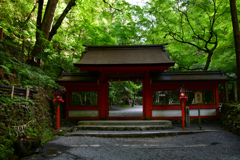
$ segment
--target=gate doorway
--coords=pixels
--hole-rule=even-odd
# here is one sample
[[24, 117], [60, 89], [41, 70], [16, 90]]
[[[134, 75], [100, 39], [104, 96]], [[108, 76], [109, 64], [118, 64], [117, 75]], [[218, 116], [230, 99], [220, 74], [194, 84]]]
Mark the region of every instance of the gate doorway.
[[116, 119], [120, 118], [129, 119], [134, 119], [139, 118], [140, 120], [143, 116], [143, 98], [142, 93], [143, 91], [142, 86], [142, 81], [122, 81], [118, 80], [120, 81], [109, 81], [109, 87], [108, 91], [109, 99], [109, 108], [108, 117], [111, 118]]

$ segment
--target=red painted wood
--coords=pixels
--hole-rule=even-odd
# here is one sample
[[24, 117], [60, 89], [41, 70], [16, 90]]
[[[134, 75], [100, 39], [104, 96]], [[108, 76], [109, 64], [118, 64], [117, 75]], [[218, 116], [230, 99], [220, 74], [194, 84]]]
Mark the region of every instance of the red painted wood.
[[88, 87], [86, 86], [93, 87], [97, 87], [100, 85], [96, 83], [59, 83], [59, 85], [67, 87], [71, 87], [75, 88], [76, 87]]
[[61, 129], [60, 128], [60, 102], [58, 102], [57, 116], [57, 130]]
[[143, 112], [144, 118], [150, 118], [152, 117], [152, 113], [150, 109], [152, 105], [152, 101], [150, 85], [150, 76], [148, 70], [145, 74], [145, 80], [143, 82]]
[[220, 117], [219, 108], [219, 98], [218, 87], [216, 87], [215, 89], [215, 93], [216, 99], [215, 97], [216, 103], [216, 104], [217, 110], [216, 108], [217, 117]]
[[138, 71], [144, 71], [148, 70], [155, 71], [161, 71], [168, 70], [170, 66], [125, 66], [113, 67], [115, 66], [107, 67], [103, 67], [97, 66], [99, 67], [81, 67], [80, 70], [89, 71], [99, 71], [120, 73], [123, 72], [132, 72], [134, 73]]
[[109, 88], [109, 83], [108, 82], [109, 81], [105, 82], [104, 87], [104, 94], [105, 92], [104, 96], [105, 94], [104, 99], [104, 110], [103, 108], [104, 113], [104, 117], [107, 118], [109, 115], [109, 90], [108, 92]]
[[69, 110], [68, 112], [69, 108], [69, 92], [67, 88], [66, 89], [66, 99], [65, 103], [66, 107], [65, 106], [66, 112], [66, 118], [69, 118], [68, 113], [69, 115]]
[[[152, 91], [161, 90], [178, 90], [183, 84], [187, 90], [214, 90], [213, 104], [202, 104], [200, 109], [207, 109], [216, 108], [217, 116], [201, 116], [201, 118], [215, 118], [219, 115], [219, 108], [218, 84], [225, 83], [220, 81], [212, 82], [185, 82], [163, 83], [152, 83], [151, 85], [151, 80], [150, 76], [149, 71], [162, 71], [167, 70], [170, 66], [120, 66], [118, 67], [81, 67], [80, 70], [93, 71], [98, 71], [101, 73], [99, 79], [99, 83], [80, 83], [82, 84], [74, 83], [61, 83], [60, 85], [66, 86], [67, 91], [66, 94], [66, 116], [70, 119], [98, 119], [102, 118], [113, 119], [143, 119], [148, 117], [152, 119], [181, 119], [181, 116], [177, 117], [152, 117], [152, 110], [174, 110], [176, 109], [181, 110], [182, 108], [181, 104], [177, 105], [166, 106], [156, 105], [152, 105], [153, 98]], [[135, 81], [138, 79], [131, 77], [127, 77], [128, 74], [132, 74], [138, 75], [136, 74], [143, 75], [138, 80], [143, 82], [143, 117], [109, 117], [109, 103], [108, 92], [109, 86], [108, 81], [113, 80], [118, 80], [118, 78], [109, 78], [107, 75], [127, 74], [126, 77], [121, 77], [120, 80], [128, 80]], [[71, 106], [71, 98], [70, 96], [72, 91], [98, 91], [98, 106]], [[69, 110], [99, 110], [99, 117], [68, 117]], [[187, 105], [192, 109], [196, 109], [199, 107], [196, 105]], [[189, 117], [192, 118], [199, 118], [197, 117]]]
[[[182, 130], [185, 130], [185, 109], [183, 104], [182, 109]], [[183, 101], [183, 103], [184, 103], [184, 102]]]
[[182, 129], [185, 130], [185, 114], [186, 100], [188, 99], [183, 98], [185, 99], [181, 99], [181, 104], [182, 104], [181, 108], [182, 112]]
[[106, 76], [104, 72], [102, 72], [99, 80], [99, 87], [100, 85], [99, 92], [99, 114], [100, 118], [107, 118], [108, 114], [108, 81], [106, 81]]

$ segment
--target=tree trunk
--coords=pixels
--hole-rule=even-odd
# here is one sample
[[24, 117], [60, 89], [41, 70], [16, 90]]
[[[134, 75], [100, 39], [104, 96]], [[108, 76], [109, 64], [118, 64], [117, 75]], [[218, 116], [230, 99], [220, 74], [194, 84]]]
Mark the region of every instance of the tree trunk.
[[46, 39], [48, 39], [50, 31], [52, 27], [53, 22], [56, 9], [57, 8], [58, 0], [49, 0], [47, 5], [43, 20], [42, 25], [42, 29], [41, 29], [43, 33], [43, 37]]
[[72, 7], [76, 5], [75, 0], [71, 0], [68, 4], [67, 6], [59, 18], [56, 23], [53, 27], [49, 35], [48, 40], [51, 41], [53, 37], [57, 32], [57, 30], [61, 25], [62, 22], [68, 13], [71, 9]]
[[[238, 90], [239, 92], [240, 90], [240, 44], [239, 29], [238, 20], [236, 4], [236, 0], [230, 0], [231, 15], [232, 17], [233, 30], [235, 43], [236, 60], [237, 74]], [[238, 100], [240, 100], [240, 94], [238, 94]]]
[[42, 13], [44, 0], [38, 0], [38, 8], [37, 23], [36, 38], [36, 40], [38, 40], [40, 35], [41, 26], [42, 22]]
[[211, 62], [211, 58], [213, 54], [213, 51], [209, 51], [208, 54], [207, 60], [205, 65], [203, 69], [205, 71], [207, 71], [209, 67]]
[[[60, 26], [67, 14], [71, 9], [75, 4], [76, 6], [75, 0], [71, 0], [68, 4], [64, 11], [57, 21], [55, 25], [52, 28], [52, 26], [54, 19], [55, 12], [57, 8], [58, 0], [50, 0], [48, 1], [44, 16], [43, 20], [42, 21], [42, 16], [43, 6], [44, 0], [39, 0], [38, 3], [39, 3], [38, 8], [37, 24], [36, 37], [36, 41], [33, 49], [31, 53], [32, 58], [36, 57], [41, 58], [41, 54], [43, 51], [45, 47], [44, 46], [44, 40], [49, 41], [51, 41], [53, 36], [57, 33], [57, 30]], [[33, 58], [30, 62], [30, 63], [34, 63], [33, 60]]]

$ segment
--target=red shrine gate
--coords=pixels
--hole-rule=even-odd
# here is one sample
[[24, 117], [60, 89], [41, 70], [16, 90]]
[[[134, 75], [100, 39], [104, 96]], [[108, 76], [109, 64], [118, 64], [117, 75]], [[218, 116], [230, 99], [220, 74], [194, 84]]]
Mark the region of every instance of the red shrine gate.
[[[63, 72], [61, 78], [55, 81], [66, 88], [66, 117], [70, 119], [181, 119], [181, 105], [178, 99], [178, 90], [183, 84], [188, 92], [189, 97], [188, 98], [187, 105], [190, 109], [190, 118], [197, 118], [198, 116], [196, 97], [194, 97], [196, 92], [201, 92], [203, 101], [201, 104], [201, 118], [214, 118], [219, 116], [219, 108], [218, 85], [224, 83], [229, 80], [219, 71], [177, 72], [163, 72], [176, 63], [170, 60], [168, 51], [164, 49], [166, 44], [160, 45], [146, 45], [124, 46], [86, 46], [86, 50], [83, 54], [80, 62], [73, 64], [81, 70], [77, 73], [69, 73]], [[143, 113], [141, 117], [109, 117], [109, 96], [108, 90], [110, 81], [142, 81], [143, 87]]]

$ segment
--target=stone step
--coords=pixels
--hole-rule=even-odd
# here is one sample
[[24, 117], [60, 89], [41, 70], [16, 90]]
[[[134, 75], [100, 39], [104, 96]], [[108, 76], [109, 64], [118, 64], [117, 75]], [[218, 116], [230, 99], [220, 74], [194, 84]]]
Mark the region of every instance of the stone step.
[[168, 120], [93, 120], [95, 121], [90, 120], [88, 121], [79, 121], [78, 126], [77, 125], [74, 129], [75, 131], [80, 130], [100, 130], [105, 131], [103, 130], [110, 131], [136, 131], [151, 130], [155, 130], [172, 129], [172, 122]]
[[97, 130], [114, 131], [130, 131], [134, 130], [135, 131], [152, 130], [159, 130], [168, 129], [172, 129], [172, 126], [170, 125], [136, 125], [138, 126], [123, 125], [120, 126], [120, 125], [115, 126], [111, 125], [80, 125], [78, 126], [77, 126], [75, 130]]
[[148, 125], [168, 125], [172, 126], [172, 122], [168, 120], [96, 120], [92, 121], [91, 120], [87, 121], [80, 121], [79, 120], [78, 125], [92, 125], [96, 126], [97, 125], [106, 125], [110, 126], [108, 125], [119, 126], [129, 126], [127, 125], [131, 126], [135, 126]]
[[211, 130], [192, 130], [188, 131], [182, 130], [167, 130], [149, 131], [120, 131], [122, 132], [116, 131], [78, 131], [70, 133], [65, 134], [64, 136], [70, 137], [75, 136], [86, 136], [97, 137], [116, 138], [127, 138], [146, 137], [155, 137], [172, 136], [190, 134], [202, 133], [211, 132], [216, 132], [219, 130], [213, 130], [209, 129]]

